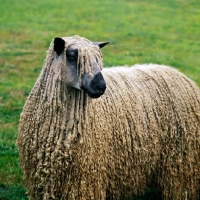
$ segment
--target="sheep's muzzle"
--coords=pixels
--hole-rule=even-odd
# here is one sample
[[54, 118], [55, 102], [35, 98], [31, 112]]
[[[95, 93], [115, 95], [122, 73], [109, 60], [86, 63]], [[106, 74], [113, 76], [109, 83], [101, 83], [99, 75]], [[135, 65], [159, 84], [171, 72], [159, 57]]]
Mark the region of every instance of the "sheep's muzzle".
[[98, 73], [93, 77], [92, 77], [87, 73], [85, 73], [82, 77], [82, 82], [81, 89], [87, 93], [91, 98], [98, 98], [102, 95], [103, 95], [106, 89], [106, 83], [101, 73], [100, 72]]

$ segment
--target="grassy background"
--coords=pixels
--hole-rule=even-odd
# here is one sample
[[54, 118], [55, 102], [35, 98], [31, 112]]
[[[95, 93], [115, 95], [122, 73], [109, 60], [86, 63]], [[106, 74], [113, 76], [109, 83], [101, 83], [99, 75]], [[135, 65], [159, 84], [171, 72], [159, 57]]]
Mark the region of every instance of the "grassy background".
[[[44, 61], [45, 53], [48, 48], [49, 44], [54, 37], [61, 36], [80, 35], [94, 41], [112, 41], [109, 45], [102, 50], [104, 57], [104, 66], [110, 67], [116, 65], [132, 65], [136, 63], [158, 63], [172, 66], [180, 70], [193, 80], [200, 86], [200, 1], [192, 1], [162, 0], [158, 1], [146, 0], [141, 1], [129, 0], [41, 0], [0, 0], [0, 92], [0, 199], [9, 199], [17, 200], [26, 199], [25, 193], [22, 182], [22, 174], [19, 165], [18, 152], [15, 146], [19, 116], [26, 98], [38, 76]], [[140, 197], [139, 199], [144, 199], [147, 197]]]

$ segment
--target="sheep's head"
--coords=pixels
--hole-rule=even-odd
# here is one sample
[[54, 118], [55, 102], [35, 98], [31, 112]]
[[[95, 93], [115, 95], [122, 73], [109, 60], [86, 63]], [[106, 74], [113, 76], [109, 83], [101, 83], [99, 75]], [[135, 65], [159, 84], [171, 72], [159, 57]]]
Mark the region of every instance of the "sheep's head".
[[104, 79], [101, 73], [102, 65], [102, 55], [99, 49], [104, 46], [110, 42], [92, 42], [84, 38], [77, 36], [72, 37], [64, 38], [54, 38], [54, 50], [56, 53], [57, 58], [61, 56], [65, 65], [64, 68], [64, 80], [68, 87], [73, 87], [79, 90], [82, 90], [88, 94], [92, 98], [98, 98], [104, 94], [106, 88], [106, 84]]

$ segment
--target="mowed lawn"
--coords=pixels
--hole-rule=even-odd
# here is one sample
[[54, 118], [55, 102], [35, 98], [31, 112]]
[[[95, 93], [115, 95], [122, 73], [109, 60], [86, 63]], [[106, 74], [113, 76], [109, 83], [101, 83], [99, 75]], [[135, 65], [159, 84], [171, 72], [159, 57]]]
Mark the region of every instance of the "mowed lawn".
[[[0, 0], [1, 5], [0, 8], [0, 199], [9, 199], [17, 200], [26, 199], [25, 192], [22, 181], [22, 173], [20, 169], [17, 149], [15, 145], [17, 134], [17, 128], [20, 114], [25, 101], [39, 74], [45, 58], [45, 53], [52, 39], [55, 37], [78, 35], [85, 37], [93, 41], [110, 41], [111, 43], [102, 50], [104, 62], [104, 67], [110, 67], [118, 65], [132, 65], [136, 63], [155, 63], [169, 65], [178, 69], [192, 79], [200, 86], [200, 1], [191, 1], [163, 0], [157, 1], [145, 0], [141, 1], [127, 0], [64, 0], [47, 0], [37, 1], [13, 0], [6, 1]], [[139, 198], [145, 199], [149, 194]]]

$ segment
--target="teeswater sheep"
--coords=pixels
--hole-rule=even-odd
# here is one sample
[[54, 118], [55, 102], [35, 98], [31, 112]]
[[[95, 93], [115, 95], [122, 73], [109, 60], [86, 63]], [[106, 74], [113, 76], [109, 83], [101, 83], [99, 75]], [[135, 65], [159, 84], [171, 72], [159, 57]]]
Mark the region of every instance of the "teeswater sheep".
[[166, 66], [154, 65], [136, 65], [132, 67], [117, 67], [102, 69], [102, 55], [99, 49], [108, 43], [94, 43], [84, 38], [77, 36], [71, 37], [55, 38], [49, 48], [43, 69], [28, 98], [21, 114], [17, 143], [20, 153], [20, 161], [23, 172], [24, 182], [30, 199], [87, 200], [123, 199], [134, 194], [141, 194], [150, 186], [156, 186], [161, 193], [164, 200], [198, 199], [200, 172], [199, 174], [200, 160], [200, 93], [198, 87], [190, 80], [176, 70]]

